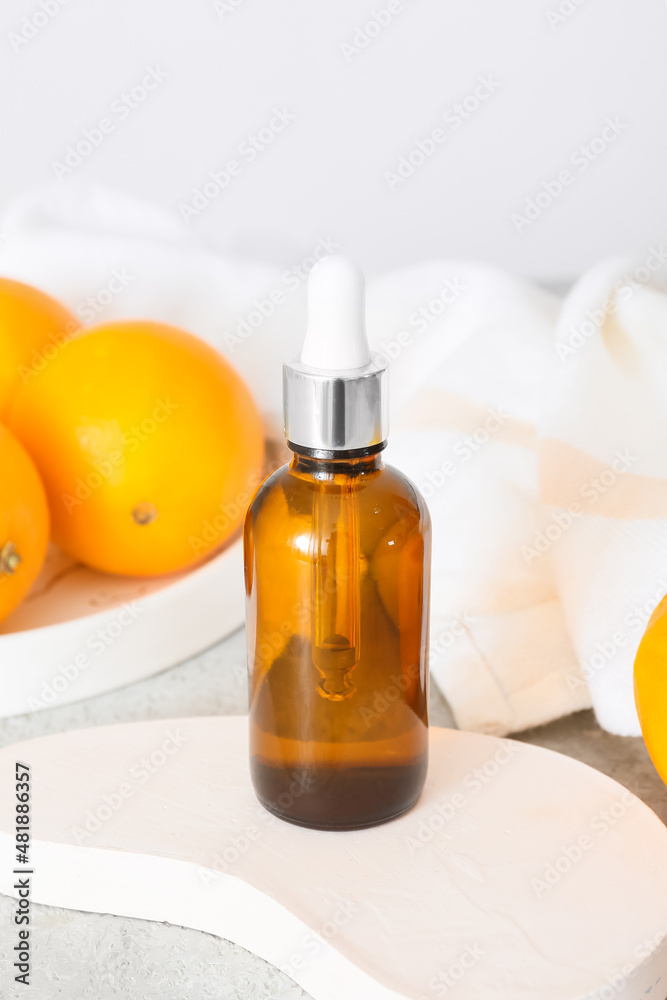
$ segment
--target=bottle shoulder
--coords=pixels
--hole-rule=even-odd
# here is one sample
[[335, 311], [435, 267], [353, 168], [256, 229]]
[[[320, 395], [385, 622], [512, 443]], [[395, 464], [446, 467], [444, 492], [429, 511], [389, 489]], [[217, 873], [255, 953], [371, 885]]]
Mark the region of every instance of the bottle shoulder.
[[286, 477], [290, 469], [289, 463], [286, 463], [267, 476], [259, 486], [250, 502], [250, 508], [256, 505], [274, 490], [280, 488], [280, 485]]
[[357, 476], [337, 476], [328, 480], [297, 472], [288, 462], [266, 478], [257, 491], [248, 509], [248, 518], [253, 520], [276, 519], [276, 523], [286, 517], [307, 517], [313, 512], [314, 505], [341, 489], [344, 483], [346, 496], [354, 498], [361, 514], [388, 523], [399, 520], [407, 520], [424, 533], [430, 530], [430, 517], [426, 503], [416, 486], [405, 474], [393, 466], [385, 465]]
[[430, 527], [430, 515], [426, 501], [417, 487], [402, 471], [391, 465], [387, 465], [383, 468], [389, 475], [386, 483], [390, 482], [395, 490], [402, 495], [407, 505], [411, 504], [418, 513], [425, 526]]

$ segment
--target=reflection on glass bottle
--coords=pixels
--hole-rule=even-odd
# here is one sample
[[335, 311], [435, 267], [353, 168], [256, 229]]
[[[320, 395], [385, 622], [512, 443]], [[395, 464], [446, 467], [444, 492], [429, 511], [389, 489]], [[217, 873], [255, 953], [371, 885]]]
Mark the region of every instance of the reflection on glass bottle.
[[[394, 470], [384, 466], [379, 454], [364, 459], [327, 461], [298, 456], [267, 480], [250, 507], [245, 530], [250, 686], [251, 766], [256, 791], [267, 808], [292, 821], [325, 828], [350, 828], [383, 821], [408, 809], [419, 796], [427, 768], [427, 647], [430, 528], [427, 510], [412, 485]], [[333, 508], [336, 528], [320, 536], [320, 525], [331, 522]], [[351, 514], [340, 517], [341, 496]]]
[[428, 755], [428, 629], [430, 522], [425, 503], [413, 485], [400, 473], [382, 463], [386, 434], [385, 361], [369, 353], [363, 326], [363, 278], [347, 261], [330, 257], [316, 266], [309, 281], [309, 330], [301, 357], [285, 365], [285, 430], [294, 459], [263, 483], [248, 509], [244, 534], [250, 710], [251, 775], [258, 798], [270, 811], [291, 822], [326, 829], [350, 829], [377, 824], [402, 814], [418, 800], [425, 779]]

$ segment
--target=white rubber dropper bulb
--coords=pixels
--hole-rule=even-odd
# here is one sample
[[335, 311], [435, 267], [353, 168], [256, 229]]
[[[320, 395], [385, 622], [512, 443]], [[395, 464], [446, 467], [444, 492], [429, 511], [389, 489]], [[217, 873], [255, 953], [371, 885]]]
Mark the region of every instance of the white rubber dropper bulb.
[[372, 361], [365, 326], [365, 283], [363, 274], [359, 268], [342, 255], [332, 255], [322, 258], [313, 268], [308, 279], [308, 291], [307, 328], [301, 355], [301, 362], [310, 367], [330, 371], [358, 369], [366, 366]]

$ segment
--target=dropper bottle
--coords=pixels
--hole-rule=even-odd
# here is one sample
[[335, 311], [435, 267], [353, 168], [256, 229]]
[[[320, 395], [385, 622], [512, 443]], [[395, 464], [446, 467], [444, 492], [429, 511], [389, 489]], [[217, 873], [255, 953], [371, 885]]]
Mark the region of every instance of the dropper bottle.
[[424, 501], [410, 481], [381, 460], [388, 432], [387, 362], [370, 352], [365, 329], [364, 279], [359, 269], [342, 256], [330, 256], [319, 262], [311, 272], [308, 287], [308, 323], [301, 355], [283, 366], [284, 430], [293, 460], [262, 483], [248, 510], [244, 533], [250, 711], [251, 774], [256, 792], [264, 807], [287, 821], [322, 829], [355, 829], [387, 821], [407, 811], [419, 798], [427, 772], [428, 620], [430, 549], [430, 521]]

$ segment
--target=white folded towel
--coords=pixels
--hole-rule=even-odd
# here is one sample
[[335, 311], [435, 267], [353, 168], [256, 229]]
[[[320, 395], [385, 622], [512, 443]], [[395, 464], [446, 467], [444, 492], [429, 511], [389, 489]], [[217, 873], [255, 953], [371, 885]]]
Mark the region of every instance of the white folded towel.
[[[432, 671], [461, 727], [504, 735], [592, 705], [605, 729], [630, 736], [640, 733], [632, 692], [632, 661], [648, 615], [667, 589], [667, 410], [667, 336], [667, 252], [656, 246], [639, 266], [617, 261], [601, 265], [585, 275], [562, 304], [557, 297], [490, 267], [453, 261], [428, 262], [368, 282], [368, 326], [372, 347], [391, 357], [392, 432], [386, 457], [413, 478], [427, 497], [433, 520]], [[298, 351], [305, 326], [305, 279], [317, 256], [343, 249], [326, 233], [287, 266], [232, 261], [204, 246], [175, 216], [116, 193], [71, 182], [52, 186], [23, 197], [8, 208], [0, 224], [0, 273], [30, 282], [63, 300], [87, 322], [143, 317], [179, 324], [210, 341], [231, 359], [250, 385], [264, 413], [268, 435], [280, 439], [281, 359]]]
[[637, 647], [653, 609], [667, 591], [667, 294], [667, 251], [656, 245], [637, 263], [615, 260], [596, 266], [582, 278], [564, 303], [549, 356], [549, 374], [540, 420], [540, 494], [546, 516], [546, 531], [555, 536], [558, 516], [563, 528], [551, 547], [553, 574], [571, 638], [588, 685], [599, 722], [610, 731], [623, 735], [640, 734], [634, 703], [632, 669]]

